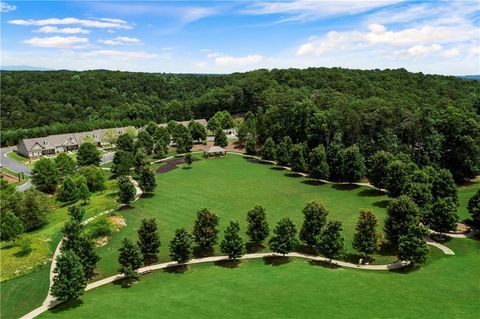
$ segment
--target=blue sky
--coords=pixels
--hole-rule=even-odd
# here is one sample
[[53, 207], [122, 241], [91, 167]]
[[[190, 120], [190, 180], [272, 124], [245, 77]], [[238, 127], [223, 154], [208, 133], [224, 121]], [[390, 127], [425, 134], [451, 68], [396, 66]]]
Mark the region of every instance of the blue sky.
[[227, 73], [262, 68], [315, 67], [320, 66], [368, 69], [403, 68], [417, 72], [460, 75], [465, 74], [479, 74], [480, 34], [480, 1], [411, 1], [389, 0], [367, 1], [354, 0], [344, 1], [295, 1], [171, 1], [167, 2], [153, 1], [11, 1], [1, 2], [1, 66], [26, 65], [57, 69], [83, 70], [100, 68], [118, 70], [158, 72], [207, 73]]

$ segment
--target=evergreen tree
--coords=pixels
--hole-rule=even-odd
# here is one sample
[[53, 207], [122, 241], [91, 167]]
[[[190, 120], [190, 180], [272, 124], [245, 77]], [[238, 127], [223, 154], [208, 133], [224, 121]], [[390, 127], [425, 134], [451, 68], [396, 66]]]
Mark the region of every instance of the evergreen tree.
[[214, 145], [222, 147], [226, 147], [228, 144], [228, 140], [226, 134], [221, 129], [217, 129], [215, 133], [214, 141]]
[[138, 274], [137, 270], [142, 266], [142, 256], [137, 246], [132, 243], [128, 238], [123, 238], [122, 245], [119, 249], [119, 254], [118, 261], [120, 265], [119, 271], [125, 275], [129, 279], [138, 278]]
[[330, 260], [341, 257], [344, 251], [344, 239], [341, 233], [342, 229], [341, 223], [337, 221], [328, 221], [324, 229], [321, 234], [320, 238], [317, 245], [317, 250], [324, 256], [330, 259]]
[[153, 193], [156, 187], [156, 181], [154, 172], [148, 167], [144, 167], [140, 173], [140, 177], [138, 183], [143, 192], [148, 193]]
[[328, 179], [330, 173], [326, 154], [325, 149], [323, 145], [319, 145], [311, 151], [309, 157], [308, 170], [309, 174], [312, 178], [319, 179]]
[[77, 162], [79, 166], [86, 166], [93, 165], [97, 166], [101, 163], [101, 158], [100, 153], [95, 144], [87, 142], [83, 142], [80, 146], [77, 152]]
[[430, 210], [425, 213], [423, 217], [423, 222], [427, 225], [432, 229], [439, 232], [448, 232], [456, 230], [459, 217], [457, 214], [457, 207], [450, 197], [445, 198], [438, 198], [433, 204]]
[[221, 250], [224, 254], [228, 256], [229, 259], [235, 260], [245, 254], [245, 246], [243, 241], [239, 234], [240, 228], [239, 223], [231, 221], [229, 226], [225, 229], [224, 238], [220, 244]]
[[86, 286], [86, 279], [80, 259], [76, 254], [68, 250], [64, 250], [57, 258], [56, 265], [54, 272], [53, 284], [50, 291], [53, 296], [58, 300], [63, 301], [74, 300], [81, 296]]
[[293, 145], [291, 138], [287, 136], [283, 138], [283, 140], [277, 145], [276, 154], [276, 159], [280, 165], [288, 165], [290, 161], [291, 157], [291, 153]]
[[121, 150], [122, 151], [129, 153], [133, 155], [135, 148], [135, 143], [132, 135], [130, 134], [122, 134], [118, 137], [116, 145], [117, 152]]
[[50, 159], [46, 158], [42, 158], [36, 162], [32, 171], [32, 182], [35, 187], [39, 190], [46, 193], [51, 193], [55, 192], [58, 183], [59, 177], [59, 173], [54, 161]]
[[66, 153], [60, 153], [55, 159], [54, 161], [59, 173], [59, 176], [63, 178], [67, 176], [68, 175], [72, 175], [75, 173], [76, 165], [75, 161]]
[[272, 138], [270, 137], [266, 139], [264, 143], [261, 151], [262, 155], [262, 158], [266, 160], [274, 160], [275, 158], [275, 152], [276, 146]]
[[192, 248], [193, 239], [192, 235], [183, 228], [181, 229], [177, 229], [174, 237], [171, 241], [169, 246], [170, 248], [170, 256], [172, 260], [178, 262], [179, 264], [183, 264], [187, 262], [192, 258], [193, 252], [193, 246]]
[[372, 185], [380, 189], [386, 188], [387, 165], [395, 159], [391, 153], [382, 150], [376, 152], [370, 159], [370, 163], [369, 168], [367, 172], [367, 177]]
[[211, 253], [213, 250], [213, 248], [217, 242], [218, 229], [217, 229], [219, 222], [220, 217], [208, 210], [208, 209], [204, 208], [197, 212], [197, 218], [194, 225], [193, 234], [195, 242], [205, 253]]
[[352, 245], [358, 252], [363, 253], [366, 257], [376, 251], [378, 242], [379, 236], [376, 229], [378, 224], [377, 219], [375, 215], [371, 209], [361, 209], [359, 213], [359, 217], [356, 225], [355, 232]]
[[77, 200], [79, 196], [79, 189], [78, 189], [76, 184], [72, 177], [68, 176], [66, 176], [59, 190], [57, 195], [57, 199], [62, 202], [72, 202]]
[[[105, 189], [106, 176], [101, 168], [91, 165], [93, 166], [87, 166], [79, 168], [78, 175], [82, 175], [86, 178], [86, 182], [89, 189], [92, 192], [100, 191]], [[78, 186], [85, 180], [83, 180], [78, 184]]]
[[21, 219], [16, 216], [16, 215], [9, 211], [3, 211], [0, 220], [0, 239], [3, 241], [10, 241], [14, 242], [24, 231], [23, 223], [22, 223]]
[[480, 189], [469, 199], [468, 204], [468, 211], [472, 217], [473, 220], [477, 225], [480, 224]]
[[387, 207], [387, 215], [384, 226], [384, 230], [387, 238], [391, 244], [398, 245], [399, 236], [405, 235], [411, 226], [419, 225], [419, 213], [417, 205], [407, 196], [403, 195], [390, 201]]
[[113, 160], [113, 164], [111, 170], [111, 171], [115, 176], [130, 175], [130, 169], [132, 168], [133, 164], [133, 158], [132, 153], [124, 151], [125, 150], [117, 150], [114, 155]]
[[256, 155], [257, 152], [256, 147], [256, 141], [254, 137], [253, 136], [249, 136], [247, 139], [246, 143], [246, 147], [245, 147], [247, 155]]
[[316, 246], [323, 227], [326, 224], [328, 212], [323, 205], [319, 202], [311, 201], [305, 206], [303, 210], [304, 220], [300, 233], [300, 239], [304, 242], [309, 246], [314, 247]]
[[153, 218], [148, 219], [142, 218], [140, 227], [138, 230], [138, 239], [137, 244], [143, 256], [143, 260], [146, 264], [156, 260], [160, 245], [160, 241], [158, 233], [156, 220]]
[[354, 145], [344, 149], [341, 154], [342, 160], [342, 175], [343, 179], [347, 181], [352, 182], [358, 181], [365, 176], [365, 168], [364, 159], [360, 152], [358, 146]]
[[409, 261], [414, 264], [420, 264], [424, 263], [427, 259], [429, 252], [429, 250], [425, 241], [422, 237], [423, 237], [422, 231], [418, 225], [416, 225], [409, 228], [405, 235], [400, 236], [399, 241], [398, 256], [400, 260], [404, 260]]
[[248, 227], [246, 232], [249, 237], [251, 242], [257, 245], [261, 245], [264, 240], [268, 237], [269, 233], [269, 227], [268, 223], [266, 219], [265, 209], [260, 205], [256, 205], [248, 211], [247, 215], [247, 219]]
[[85, 214], [85, 209], [78, 206], [72, 206], [68, 208], [68, 214], [71, 220], [78, 222], [76, 223], [81, 223]]
[[121, 176], [117, 179], [118, 193], [118, 202], [128, 206], [134, 199], [136, 194], [136, 190], [135, 187], [128, 177], [122, 176]]
[[306, 153], [304, 145], [296, 144], [292, 146], [291, 157], [289, 162], [291, 163], [292, 169], [295, 172], [304, 172], [307, 170]]
[[86, 183], [81, 183], [79, 187], [78, 188], [78, 199], [80, 199], [84, 201], [84, 204], [87, 204], [89, 201], [92, 194], [91, 193]]
[[296, 237], [296, 232], [297, 232], [295, 224], [291, 220], [290, 218], [286, 217], [279, 221], [273, 231], [274, 235], [269, 242], [270, 249], [274, 252], [279, 253], [283, 255], [287, 254], [291, 252], [295, 249], [298, 244], [298, 241]]

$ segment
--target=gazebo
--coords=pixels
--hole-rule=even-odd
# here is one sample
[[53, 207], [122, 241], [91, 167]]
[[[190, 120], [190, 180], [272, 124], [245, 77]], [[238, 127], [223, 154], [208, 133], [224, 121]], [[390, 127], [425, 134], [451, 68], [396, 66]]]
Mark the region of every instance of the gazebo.
[[215, 156], [213, 157], [222, 156], [226, 156], [226, 150], [223, 148], [219, 146], [211, 146], [204, 149], [204, 156], [206, 157], [210, 157]]

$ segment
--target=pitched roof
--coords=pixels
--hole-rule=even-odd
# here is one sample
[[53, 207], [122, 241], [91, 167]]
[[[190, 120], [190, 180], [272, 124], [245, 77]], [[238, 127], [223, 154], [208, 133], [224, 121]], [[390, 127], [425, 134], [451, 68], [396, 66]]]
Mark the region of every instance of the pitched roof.
[[[206, 119], [194, 119], [194, 121], [201, 124], [206, 127], [208, 123]], [[186, 127], [188, 127], [190, 120], [186, 121], [174, 121], [178, 124], [182, 125]], [[160, 127], [167, 127], [168, 123], [162, 123], [157, 125]]]
[[204, 151], [208, 153], [218, 153], [225, 152], [227, 151], [223, 148], [219, 146], [212, 146], [204, 148]]

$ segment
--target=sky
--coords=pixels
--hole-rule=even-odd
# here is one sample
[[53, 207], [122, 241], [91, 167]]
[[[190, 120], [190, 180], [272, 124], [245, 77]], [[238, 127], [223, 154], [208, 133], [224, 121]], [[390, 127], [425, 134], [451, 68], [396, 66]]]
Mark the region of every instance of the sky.
[[445, 1], [355, 0], [319, 1], [292, 0], [288, 1], [63, 1], [0, 1], [1, 38], [0, 49], [1, 66], [24, 65], [54, 69], [86, 70], [99, 69], [151, 72], [195, 73], [225, 73], [240, 72], [263, 68], [339, 67], [361, 69], [403, 68], [414, 72], [454, 75], [480, 74], [480, 1], [456, 0]]

